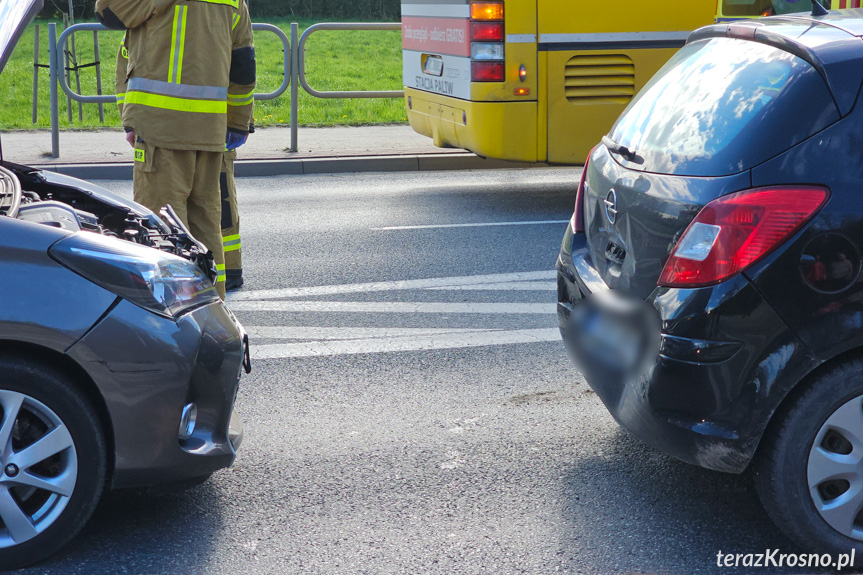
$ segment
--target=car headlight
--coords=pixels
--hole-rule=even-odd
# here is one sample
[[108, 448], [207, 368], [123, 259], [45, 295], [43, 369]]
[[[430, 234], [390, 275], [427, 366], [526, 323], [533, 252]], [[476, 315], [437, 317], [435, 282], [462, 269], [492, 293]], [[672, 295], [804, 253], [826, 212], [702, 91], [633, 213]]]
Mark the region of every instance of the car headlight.
[[79, 233], [55, 243], [49, 250], [49, 255], [61, 264], [98, 285], [143, 308], [165, 317], [176, 317], [185, 310], [219, 300], [216, 290], [212, 283], [196, 264], [176, 256], [119, 239], [88, 233]]

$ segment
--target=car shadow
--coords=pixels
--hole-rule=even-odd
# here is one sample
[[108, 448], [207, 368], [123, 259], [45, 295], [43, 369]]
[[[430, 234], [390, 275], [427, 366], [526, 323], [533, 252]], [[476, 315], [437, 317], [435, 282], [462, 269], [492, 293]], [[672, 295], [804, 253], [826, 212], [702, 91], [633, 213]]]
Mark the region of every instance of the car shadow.
[[[735, 568], [717, 567], [717, 553], [762, 553], [766, 550], [778, 549], [780, 553], [801, 553], [800, 549], [780, 533], [767, 516], [757, 497], [750, 474], [732, 475], [706, 470], [680, 462], [656, 451], [621, 430], [601, 442], [597, 455], [580, 461], [569, 472], [563, 483], [567, 531], [560, 546], [568, 554], [567, 561], [573, 572], [598, 573], [650, 573], [674, 575], [691, 575], [695, 573], [752, 573], [753, 566]], [[795, 571], [772, 568], [765, 572]]]
[[219, 504], [219, 487], [211, 481], [185, 491], [151, 493], [141, 490], [107, 491], [87, 525], [75, 539], [56, 555], [37, 566], [19, 573], [74, 572], [91, 575], [123, 572], [156, 574], [163, 573], [186, 573], [199, 571], [201, 565], [208, 563], [223, 526], [222, 510]]

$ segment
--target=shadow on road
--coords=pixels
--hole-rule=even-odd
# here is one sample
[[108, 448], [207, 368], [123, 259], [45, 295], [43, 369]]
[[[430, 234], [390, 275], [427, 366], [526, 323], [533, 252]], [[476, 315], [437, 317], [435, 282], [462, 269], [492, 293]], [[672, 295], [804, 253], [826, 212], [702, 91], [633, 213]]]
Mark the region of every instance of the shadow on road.
[[218, 500], [218, 489], [211, 481], [188, 491], [154, 495], [136, 491], [107, 492], [87, 526], [62, 552], [27, 572], [40, 573], [78, 572], [92, 575], [103, 573], [146, 573], [152, 575], [163, 573], [188, 573], [200, 571], [212, 555], [223, 525], [221, 505], [202, 506], [201, 502]]
[[[768, 549], [779, 549], [781, 554], [801, 551], [776, 530], [761, 506], [748, 475], [735, 476], [706, 470], [683, 463], [653, 450], [621, 430], [608, 438], [594, 457], [581, 460], [571, 470], [563, 486], [567, 506], [565, 514], [570, 530], [561, 547], [570, 551], [567, 559], [574, 572], [585, 571], [585, 566], [593, 566], [588, 572], [605, 573], [646, 573], [690, 575], [697, 573], [736, 573], [751, 572], [752, 568], [729, 569], [717, 567], [717, 553], [761, 553]], [[764, 572], [779, 572], [783, 570], [769, 569]]]

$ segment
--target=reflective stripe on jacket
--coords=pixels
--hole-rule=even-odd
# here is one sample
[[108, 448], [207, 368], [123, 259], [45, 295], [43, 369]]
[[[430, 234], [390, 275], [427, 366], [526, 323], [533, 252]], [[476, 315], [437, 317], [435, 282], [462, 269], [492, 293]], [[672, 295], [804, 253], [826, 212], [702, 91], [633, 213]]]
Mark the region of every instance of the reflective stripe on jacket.
[[117, 91], [124, 127], [133, 129], [143, 140], [157, 147], [183, 150], [224, 151], [226, 130], [248, 133], [253, 111], [253, 95], [256, 82], [254, 45], [248, 8], [242, 0], [98, 0], [96, 7], [98, 18], [108, 27], [128, 29], [123, 47], [127, 47], [128, 61], [122, 72], [119, 66], [125, 54], [118, 53]]
[[118, 51], [117, 60], [115, 82], [115, 93], [120, 117], [122, 120], [128, 79], [127, 75], [129, 54], [127, 44], [127, 34], [125, 34], [122, 40]]

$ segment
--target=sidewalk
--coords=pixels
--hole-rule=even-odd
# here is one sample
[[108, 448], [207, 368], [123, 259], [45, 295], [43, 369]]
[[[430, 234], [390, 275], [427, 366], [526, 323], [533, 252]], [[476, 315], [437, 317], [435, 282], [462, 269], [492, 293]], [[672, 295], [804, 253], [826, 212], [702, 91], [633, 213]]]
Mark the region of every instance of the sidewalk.
[[[392, 126], [299, 128], [299, 150], [296, 154], [286, 151], [290, 144], [290, 127], [260, 128], [240, 150], [236, 170], [239, 177], [297, 174], [375, 171], [411, 171], [524, 167], [529, 164], [485, 160], [463, 150], [435, 148], [430, 139], [417, 134], [408, 126]], [[4, 158], [12, 162], [45, 168], [87, 179], [131, 179], [132, 152], [119, 130], [65, 131], [60, 133], [60, 159], [51, 159], [51, 135], [49, 131], [2, 133]]]

